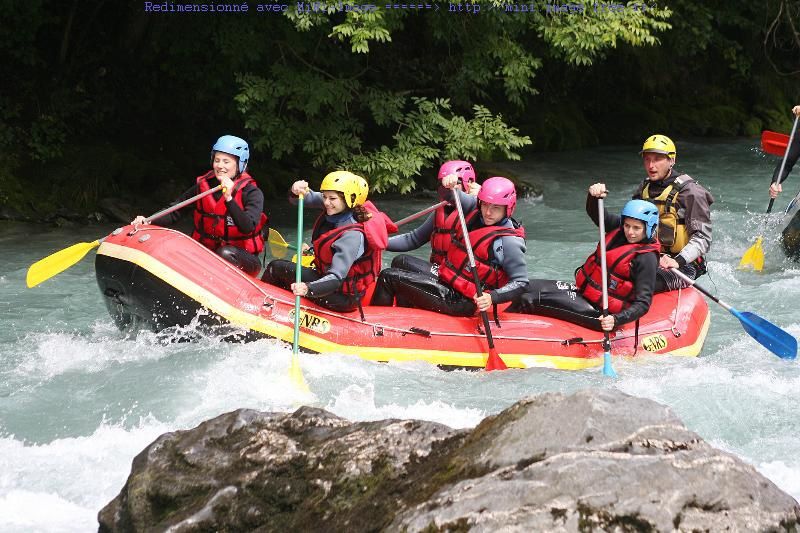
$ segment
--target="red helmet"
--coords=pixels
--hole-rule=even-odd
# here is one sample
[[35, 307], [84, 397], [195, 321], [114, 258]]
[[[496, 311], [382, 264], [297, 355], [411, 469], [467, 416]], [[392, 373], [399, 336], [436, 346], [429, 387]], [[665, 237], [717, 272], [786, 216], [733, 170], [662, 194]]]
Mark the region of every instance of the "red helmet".
[[470, 182], [476, 181], [476, 175], [473, 167], [468, 161], [454, 160], [444, 163], [440, 168], [438, 174], [438, 180], [440, 181], [447, 175], [454, 174], [461, 178], [464, 191], [468, 191]]
[[491, 177], [484, 182], [477, 197], [482, 202], [506, 206], [506, 216], [511, 217], [516, 205], [516, 193], [514, 183], [505, 177]]

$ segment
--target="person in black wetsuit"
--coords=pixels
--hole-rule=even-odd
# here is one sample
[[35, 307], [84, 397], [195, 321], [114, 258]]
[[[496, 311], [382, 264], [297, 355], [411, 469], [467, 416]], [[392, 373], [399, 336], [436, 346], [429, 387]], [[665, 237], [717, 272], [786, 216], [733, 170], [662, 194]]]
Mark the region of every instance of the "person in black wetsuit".
[[[267, 215], [263, 212], [264, 196], [253, 178], [246, 171], [249, 158], [249, 146], [243, 139], [228, 134], [219, 138], [212, 148], [211, 157], [212, 170], [196, 178], [196, 183], [173, 202], [172, 206], [222, 184], [225, 191], [218, 191], [180, 209], [151, 221], [152, 224], [167, 226], [174, 224], [189, 210], [194, 210], [194, 227], [192, 237], [249, 275], [256, 276], [262, 268], [258, 256], [264, 248], [264, 236], [267, 231]], [[140, 225], [147, 219], [140, 215], [132, 221], [132, 225]]]
[[[649, 310], [654, 291], [659, 260], [659, 246], [656, 229], [658, 224], [658, 208], [652, 203], [638, 199], [627, 202], [620, 215], [610, 213], [606, 210], [603, 214], [606, 230], [606, 254], [607, 258], [609, 315], [602, 318], [602, 281], [599, 246], [576, 271], [575, 282], [536, 279], [530, 280], [527, 292], [517, 301], [509, 307], [508, 311], [548, 316], [572, 322], [594, 330], [612, 331], [615, 327], [637, 320]], [[604, 184], [598, 183], [590, 186], [586, 206], [587, 212], [596, 225], [600, 223], [596, 199], [606, 197], [607, 191]]]
[[[774, 171], [769, 190], [770, 197], [774, 199], [782, 192], [782, 184], [787, 178], [789, 174], [800, 157], [800, 135], [796, 134], [791, 146], [787, 146], [786, 163], [782, 175], [779, 176], [783, 160], [778, 163]], [[800, 117], [800, 104], [792, 108], [792, 112], [796, 117]]]
[[[414, 272], [393, 268], [384, 269], [379, 276], [371, 303], [375, 306], [391, 306], [412, 307], [434, 311], [454, 316], [472, 316], [478, 311], [485, 311], [493, 305], [511, 301], [525, 290], [528, 281], [525, 254], [524, 228], [512, 217], [516, 203], [516, 192], [513, 182], [503, 177], [491, 177], [484, 182], [477, 198], [465, 194], [468, 201], [462, 206], [479, 277], [484, 293], [479, 297], [469, 265], [465, 241], [458, 216], [452, 218], [452, 241], [438, 271], [438, 278], [432, 277], [430, 272]], [[457, 187], [457, 180], [448, 181], [449, 187]]]

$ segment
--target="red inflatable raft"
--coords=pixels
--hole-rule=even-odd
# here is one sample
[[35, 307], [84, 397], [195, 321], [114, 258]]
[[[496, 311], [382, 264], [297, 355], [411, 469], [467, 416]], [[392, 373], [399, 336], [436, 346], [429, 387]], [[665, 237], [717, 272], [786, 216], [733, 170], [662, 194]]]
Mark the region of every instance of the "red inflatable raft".
[[[189, 237], [177, 231], [154, 226], [143, 226], [134, 232], [132, 225], [117, 230], [103, 241], [96, 255], [97, 281], [111, 315], [121, 329], [144, 326], [156, 331], [177, 326], [232, 326], [245, 338], [271, 337], [293, 342], [294, 297], [290, 292], [249, 277]], [[422, 310], [394, 307], [364, 307], [364, 318], [357, 312], [335, 313], [302, 299], [300, 344], [305, 351], [321, 353], [345, 353], [376, 361], [423, 361], [447, 367], [484, 367], [487, 355], [487, 345], [479, 317], [456, 318]], [[496, 347], [509, 368], [546, 367], [564, 369], [580, 369], [602, 365], [602, 334], [558, 319], [505, 312], [500, 308], [493, 330]], [[691, 289], [655, 295], [650, 311], [640, 321], [637, 356], [650, 355], [696, 356], [702, 348], [710, 322], [708, 307], [701, 293]], [[617, 356], [634, 356], [634, 324], [627, 324], [612, 334], [612, 355]]]

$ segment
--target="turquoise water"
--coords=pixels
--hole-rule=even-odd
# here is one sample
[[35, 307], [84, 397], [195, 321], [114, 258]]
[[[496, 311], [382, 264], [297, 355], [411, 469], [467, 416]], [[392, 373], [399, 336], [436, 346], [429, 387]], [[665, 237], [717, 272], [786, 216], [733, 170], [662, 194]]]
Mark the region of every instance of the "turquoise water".
[[[170, 335], [141, 334], [133, 340], [115, 329], [104, 307], [94, 279], [93, 252], [80, 263], [34, 289], [25, 289], [25, 272], [31, 263], [70, 244], [100, 238], [113, 227], [54, 230], [30, 225], [2, 223], [0, 231], [0, 397], [0, 531], [85, 531], [97, 529], [96, 512], [118, 493], [126, 480], [133, 457], [161, 433], [195, 426], [203, 420], [240, 407], [289, 412], [302, 403], [313, 403], [354, 421], [392, 417], [425, 419], [468, 428], [521, 398], [546, 391], [570, 392], [587, 387], [610, 387], [667, 404], [701, 437], [749, 462], [795, 498], [800, 499], [800, 418], [795, 414], [800, 400], [800, 362], [780, 360], [749, 338], [735, 318], [714, 303], [708, 340], [700, 357], [614, 361], [620, 379], [608, 380], [597, 371], [571, 372], [537, 369], [494, 373], [444, 372], [425, 364], [374, 364], [346, 354], [300, 355], [302, 367], [314, 396], [297, 395], [286, 376], [292, 350], [275, 340], [236, 345], [207, 337], [193, 343], [173, 343]], [[737, 309], [756, 313], [800, 337], [800, 318], [794, 306], [800, 296], [800, 266], [785, 259], [768, 231], [766, 241], [766, 270], [759, 274], [735, 270], [740, 258], [761, 230], [768, 182], [776, 160], [757, 151], [755, 141], [679, 142], [679, 167], [701, 181], [714, 193], [714, 244], [710, 258], [710, 274], [701, 283]], [[545, 183], [543, 199], [521, 201], [518, 214], [527, 227], [530, 275], [564, 279], [592, 251], [598, 232], [584, 213], [585, 189], [595, 181], [605, 180], [612, 192], [606, 203], [609, 208], [620, 209], [642, 174], [634, 145], [555, 154], [540, 154], [509, 168]], [[381, 202], [381, 207], [397, 219], [429, 205], [428, 201]], [[288, 214], [277, 226], [287, 239], [293, 237], [294, 222]], [[775, 207], [783, 208], [790, 199], [787, 191]], [[800, 188], [796, 176], [784, 189]]]

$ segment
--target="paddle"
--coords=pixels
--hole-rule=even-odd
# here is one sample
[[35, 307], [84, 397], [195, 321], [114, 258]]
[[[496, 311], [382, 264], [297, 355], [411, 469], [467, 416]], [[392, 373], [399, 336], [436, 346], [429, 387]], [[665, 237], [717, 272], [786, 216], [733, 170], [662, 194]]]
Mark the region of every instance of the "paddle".
[[[460, 200], [460, 196], [458, 191], [453, 191], [455, 202], [464, 239], [464, 241], [469, 260], [469, 266], [472, 272], [478, 298], [483, 295], [482, 291], [481, 284], [477, 271], [473, 252]], [[505, 370], [507, 367], [495, 348], [487, 312], [482, 310], [480, 313], [484, 325], [489, 351], [485, 366], [485, 370], [489, 371], [496, 370]]]
[[783, 156], [789, 144], [789, 136], [784, 134], [770, 131], [763, 131], [761, 139], [761, 146], [763, 151], [772, 155]]
[[[757, 237], [756, 241], [744, 254], [739, 265], [740, 269], [751, 267], [756, 271], [762, 271], [764, 263], [764, 254], [762, 245], [763, 235], [763, 229], [762, 234]], [[782, 163], [778, 175], [778, 180], [780, 180], [786, 165], [788, 154], [787, 146], [793, 141], [798, 124], [798, 117], [795, 117], [794, 123], [787, 144], [784, 145], [783, 151], [779, 155], [783, 155]], [[766, 212], [767, 216], [771, 212], [775, 199], [771, 198]], [[764, 224], [765, 229], [769, 219], [766, 216]], [[771, 133], [776, 136], [781, 134], [777, 134], [773, 132], [764, 132], [764, 134]], [[762, 147], [764, 144], [764, 139], [762, 135]]]
[[[286, 256], [286, 250], [297, 250], [296, 246], [289, 244], [277, 230], [269, 228], [268, 242], [272, 256], [276, 258], [281, 259]], [[406, 217], [395, 223], [398, 227], [402, 225], [415, 220], [433, 211], [442, 206], [447, 204], [446, 200], [436, 204]], [[314, 255], [303, 255], [302, 264], [308, 267], [313, 263]], [[296, 254], [291, 260], [296, 263]]]
[[[91, 250], [98, 247], [105, 239], [105, 237], [89, 243], [78, 243], [67, 248], [54, 253], [36, 262], [29, 267], [26, 277], [27, 288], [31, 288], [60, 273], [77, 263]], [[222, 184], [156, 213], [145, 219], [146, 223], [178, 210], [208, 195], [222, 189]]]
[[268, 243], [272, 256], [279, 259], [283, 259], [286, 255], [286, 250], [296, 250], [296, 247], [286, 242], [283, 236], [276, 230], [270, 227], [268, 233]]
[[447, 204], [446, 200], [438, 203], [406, 217], [396, 222], [395, 225], [399, 227], [400, 226], [417, 219]]
[[[301, 370], [299, 359], [300, 309], [301, 296], [295, 295], [294, 316], [293, 350], [289, 373], [291, 382], [297, 390], [306, 393], [310, 392]], [[298, 199], [297, 245], [297, 249], [301, 249], [303, 236], [303, 208], [304, 194], [299, 194]], [[296, 261], [296, 268], [295, 283], [301, 283], [301, 278], [302, 264]]]
[[695, 284], [693, 280], [677, 269], [671, 270], [687, 283], [727, 310], [737, 318], [747, 333], [763, 346], [782, 359], [795, 359], [797, 354], [797, 342], [796, 338], [777, 326], [753, 313], [738, 311], [711, 294], [703, 288]]
[[[602, 312], [604, 317], [608, 315], [608, 286], [607, 273], [606, 250], [605, 213], [602, 198], [598, 198], [599, 223], [602, 287]], [[618, 377], [613, 368], [611, 358], [611, 348], [609, 332], [604, 330], [604, 340], [602, 345], [604, 350], [603, 371], [603, 375], [610, 377]]]
[[[268, 235], [268, 243], [272, 256], [278, 259], [284, 259], [287, 254], [287, 250], [297, 250], [297, 247], [286, 242], [282, 235], [276, 230], [270, 227]], [[313, 254], [302, 254], [302, 266], [309, 267], [313, 264], [314, 258]], [[296, 253], [291, 257], [292, 262], [297, 262], [297, 255]]]

